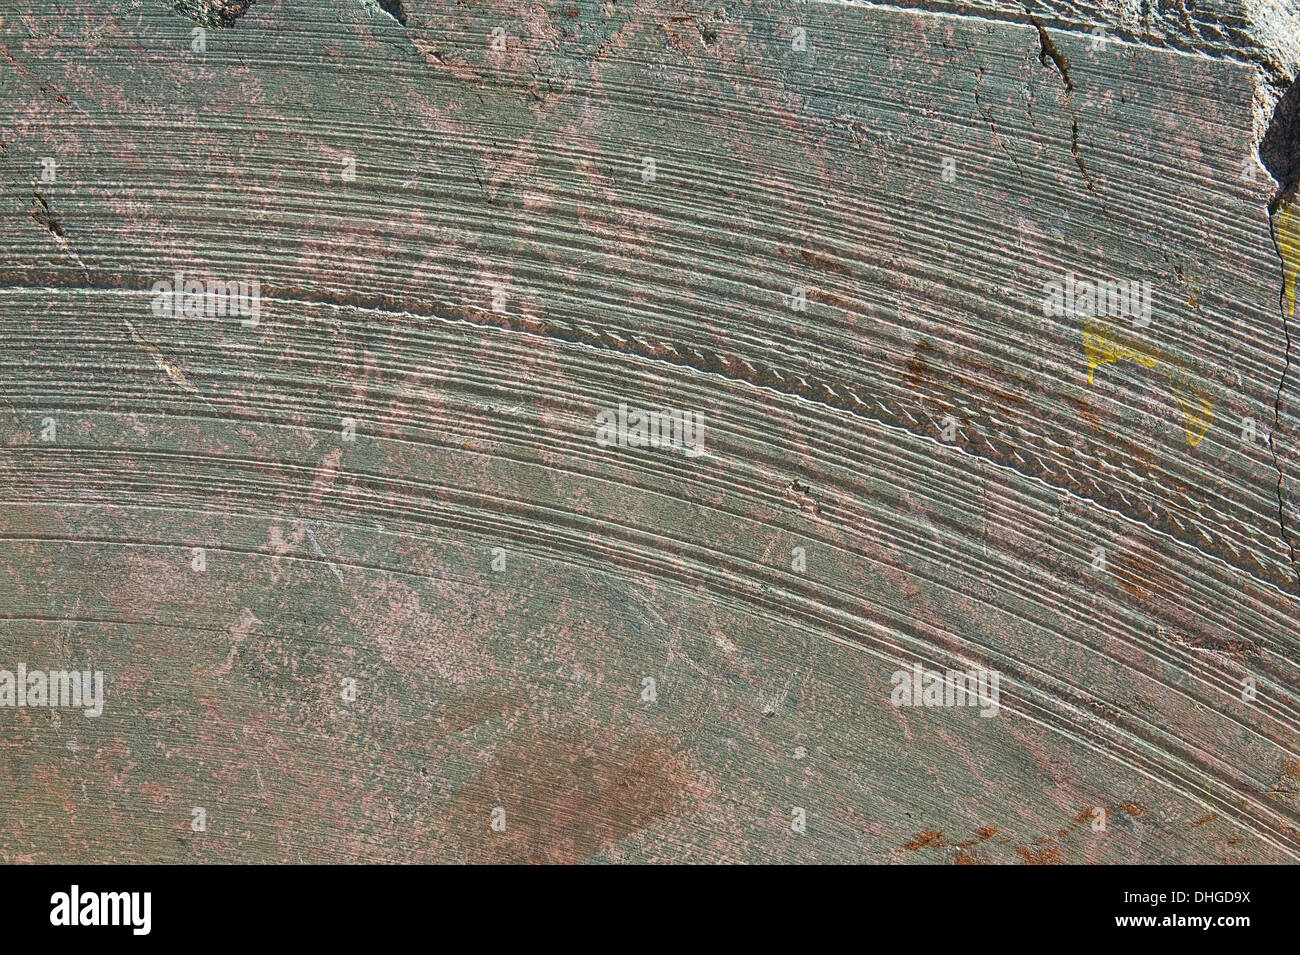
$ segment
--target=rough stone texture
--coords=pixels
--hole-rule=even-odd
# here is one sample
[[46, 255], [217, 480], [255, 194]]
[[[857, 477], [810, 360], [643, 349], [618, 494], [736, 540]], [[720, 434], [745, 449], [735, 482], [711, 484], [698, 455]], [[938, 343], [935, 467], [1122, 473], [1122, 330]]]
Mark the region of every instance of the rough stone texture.
[[1118, 38], [1125, 42], [1178, 51], [1187, 54], [1248, 63], [1256, 68], [1255, 136], [1262, 136], [1278, 99], [1300, 74], [1300, 4], [1292, 0], [1086, 0], [898, 0], [894, 3], [865, 5], [920, 9], [940, 9], [963, 15], [1034, 22], [1051, 29]]
[[[349, 1], [35, 3], [0, 14], [0, 665], [105, 670], [105, 714], [0, 707], [0, 859], [7, 861], [454, 861], [1293, 862], [1300, 856], [1300, 718], [1296, 370], [1287, 375], [1297, 219], [1255, 156], [1252, 102], [1270, 46], [1231, 19], [1156, 17], [1204, 56], [1089, 36], [1114, 6], [1051, 8], [1080, 29], [969, 10], [901, 10], [837, 4]], [[1044, 285], [1068, 273], [1153, 283], [1150, 326], [1043, 314]], [[596, 413], [620, 405], [702, 411], [707, 455], [597, 445]], [[913, 664], [1000, 672], [1001, 712], [891, 706], [891, 673]], [[157, 317], [150, 287], [175, 275], [261, 282], [261, 321]]]

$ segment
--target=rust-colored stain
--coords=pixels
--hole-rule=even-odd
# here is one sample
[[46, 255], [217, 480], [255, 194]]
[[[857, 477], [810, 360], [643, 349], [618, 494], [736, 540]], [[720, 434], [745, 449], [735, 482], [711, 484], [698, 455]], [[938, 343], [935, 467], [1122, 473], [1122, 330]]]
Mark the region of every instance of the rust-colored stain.
[[[510, 746], [463, 786], [450, 811], [460, 831], [466, 832], [466, 851], [486, 861], [536, 864], [582, 862], [622, 840], [681, 811], [692, 776], [667, 743], [648, 733], [627, 737], [606, 731], [589, 737], [542, 737], [523, 745]], [[491, 830], [490, 809], [497, 807], [505, 809], [505, 831]]]
[[1115, 561], [1118, 580], [1124, 591], [1138, 601], [1145, 602], [1164, 585], [1164, 576], [1159, 566], [1153, 558], [1130, 551], [1125, 551], [1116, 556]]
[[1025, 865], [1058, 865], [1064, 863], [1060, 850], [1056, 847], [1050, 846], [1041, 848], [1016, 847], [1016, 851]]
[[527, 699], [521, 691], [511, 692], [491, 692], [481, 696], [469, 696], [447, 701], [437, 706], [434, 717], [441, 732], [452, 735], [494, 719], [508, 717], [528, 709]]
[[913, 839], [906, 843], [905, 848], [909, 851], [916, 851], [926, 848], [945, 847], [950, 844], [945, 837], [943, 831], [925, 830], [916, 835]]
[[926, 378], [928, 369], [926, 355], [933, 351], [933, 347], [924, 339], [917, 342], [914, 346], [912, 355], [907, 361], [905, 383], [910, 390], [916, 391]]
[[800, 253], [800, 258], [805, 264], [818, 269], [845, 274], [853, 275], [853, 270], [847, 265], [829, 256], [812, 250], [802, 249]]

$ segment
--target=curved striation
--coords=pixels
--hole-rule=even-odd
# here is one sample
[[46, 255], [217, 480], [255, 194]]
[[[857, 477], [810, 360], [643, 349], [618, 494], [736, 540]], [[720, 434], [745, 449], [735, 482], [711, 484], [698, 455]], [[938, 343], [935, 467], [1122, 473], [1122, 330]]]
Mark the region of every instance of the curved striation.
[[[1201, 58], [971, 8], [949, 13], [844, 5], [724, 4], [696, 13], [642, 5], [334, 1], [319, 4], [37, 5], [25, 18], [0, 17], [0, 564], [0, 666], [102, 668], [108, 681], [103, 715], [1, 706], [0, 856], [7, 860], [1277, 862], [1300, 859], [1300, 579], [1294, 559], [1294, 402], [1282, 279], [1268, 209], [1275, 185], [1256, 164], [1250, 111], [1261, 53], [1228, 20], [1187, 40]], [[996, 672], [995, 707], [897, 705], [898, 674], [912, 669]], [[606, 441], [599, 429], [632, 409], [699, 414], [703, 453]], [[188, 315], [157, 289], [179, 276], [228, 291], [251, 306], [240, 314]], [[1086, 282], [1126, 289], [1127, 313], [1082, 304]]]

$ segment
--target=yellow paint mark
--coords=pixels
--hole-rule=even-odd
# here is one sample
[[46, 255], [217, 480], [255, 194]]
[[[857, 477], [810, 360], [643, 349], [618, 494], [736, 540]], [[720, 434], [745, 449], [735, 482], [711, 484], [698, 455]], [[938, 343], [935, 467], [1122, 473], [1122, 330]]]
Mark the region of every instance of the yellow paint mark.
[[1204, 392], [1197, 388], [1180, 387], [1171, 380], [1170, 383], [1185, 418], [1185, 433], [1189, 444], [1194, 448], [1199, 444], [1212, 424], [1213, 416], [1213, 402]]
[[1282, 204], [1274, 215], [1272, 222], [1275, 239], [1283, 261], [1284, 290], [1286, 301], [1286, 315], [1294, 315], [1296, 310], [1296, 292], [1297, 276], [1300, 271], [1300, 206], [1293, 202]]
[[1083, 324], [1083, 338], [1085, 354], [1089, 363], [1088, 382], [1093, 385], [1097, 367], [1129, 358], [1146, 368], [1159, 368], [1166, 379], [1183, 415], [1186, 439], [1192, 447], [1198, 446], [1211, 426], [1213, 419], [1213, 400], [1205, 390], [1190, 382], [1190, 372], [1157, 350], [1122, 340], [1102, 324], [1086, 319]]
[[1156, 367], [1160, 359], [1158, 355], [1145, 349], [1137, 348], [1120, 342], [1101, 326], [1085, 320], [1083, 331], [1085, 353], [1089, 361], [1088, 383], [1093, 385], [1095, 369], [1102, 365], [1129, 358], [1148, 368]]

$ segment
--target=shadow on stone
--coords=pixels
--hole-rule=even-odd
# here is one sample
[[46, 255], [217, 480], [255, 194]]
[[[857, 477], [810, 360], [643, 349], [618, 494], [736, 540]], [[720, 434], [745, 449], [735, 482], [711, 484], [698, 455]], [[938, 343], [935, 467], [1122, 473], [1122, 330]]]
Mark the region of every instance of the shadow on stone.
[[1270, 204], [1271, 215], [1282, 201], [1292, 199], [1300, 185], [1300, 78], [1297, 78], [1279, 101], [1269, 126], [1259, 148], [1260, 161], [1279, 184], [1279, 188]]

